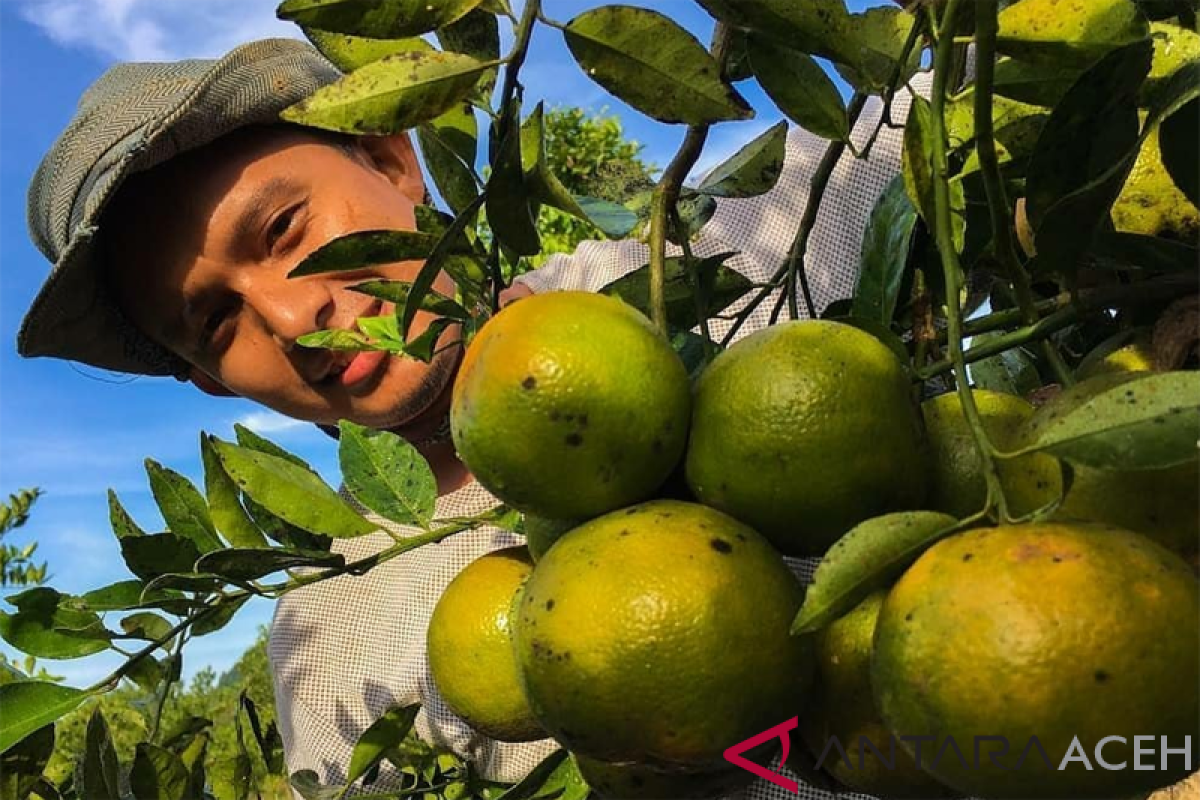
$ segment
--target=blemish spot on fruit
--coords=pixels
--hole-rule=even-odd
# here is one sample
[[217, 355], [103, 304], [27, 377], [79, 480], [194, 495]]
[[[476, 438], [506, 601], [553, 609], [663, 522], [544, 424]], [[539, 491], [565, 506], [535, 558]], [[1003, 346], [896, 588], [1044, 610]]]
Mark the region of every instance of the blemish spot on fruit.
[[714, 538], [710, 540], [710, 546], [719, 553], [726, 554], [730, 553], [732, 550], [732, 545], [728, 542], [719, 538]]
[[549, 414], [549, 419], [552, 421], [557, 421], [561, 416], [559, 412], [553, 409]]
[[578, 424], [582, 427], [586, 427], [588, 423], [588, 416], [586, 413], [578, 415]]
[[1110, 676], [1106, 671], [1102, 670], [1096, 670], [1094, 674], [1094, 678], [1097, 683], [1103, 683], [1107, 681]]
[[964, 562], [969, 562], [973, 557], [973, 553], [965, 553], [962, 558], [963, 563]]
[[913, 616], [912, 612], [910, 612], [906, 614], [904, 618], [906, 622], [911, 622], [913, 618]]
[[548, 599], [545, 604], [545, 608], [548, 612], [554, 608], [555, 602], [553, 599]]
[[637, 507], [633, 507], [628, 509], [627, 509], [625, 513], [626, 515], [630, 515], [634, 514], [638, 512], [638, 508]]
[[565, 443], [569, 446], [575, 447], [580, 446], [583, 442], [583, 437], [577, 433], [569, 433], [564, 439]]
[[623, 529], [618, 535], [622, 537], [627, 536], [631, 533], [629, 529]]
[[745, 542], [746, 538], [744, 534], [740, 532], [736, 533], [736, 538], [740, 541]]
[[536, 378], [531, 375], [525, 378], [522, 382], [522, 387], [527, 390], [531, 390], [535, 388], [537, 384]]

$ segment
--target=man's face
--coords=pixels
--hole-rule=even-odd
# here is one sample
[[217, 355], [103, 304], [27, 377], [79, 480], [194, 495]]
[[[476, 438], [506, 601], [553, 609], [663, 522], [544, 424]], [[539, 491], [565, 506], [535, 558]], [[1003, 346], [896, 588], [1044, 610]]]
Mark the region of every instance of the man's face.
[[[394, 428], [443, 411], [459, 355], [457, 328], [450, 328], [439, 341], [439, 352], [429, 364], [379, 353], [338, 353], [296, 345], [299, 336], [323, 328], [353, 328], [358, 317], [390, 313], [392, 306], [346, 288], [371, 277], [412, 281], [422, 263], [415, 261], [362, 270], [289, 279], [285, 276], [309, 253], [341, 235], [372, 229], [414, 229], [414, 207], [425, 197], [420, 172], [407, 136], [371, 140], [351, 151], [319, 137], [283, 127], [242, 132], [170, 163], [130, 183], [105, 232], [110, 271], [122, 307], [144, 331], [194, 366], [193, 381], [212, 390], [212, 382], [294, 418], [330, 425], [342, 417], [376, 428]], [[433, 318], [419, 312], [411, 335], [422, 332]], [[434, 287], [452, 295], [454, 284], [442, 274]]]

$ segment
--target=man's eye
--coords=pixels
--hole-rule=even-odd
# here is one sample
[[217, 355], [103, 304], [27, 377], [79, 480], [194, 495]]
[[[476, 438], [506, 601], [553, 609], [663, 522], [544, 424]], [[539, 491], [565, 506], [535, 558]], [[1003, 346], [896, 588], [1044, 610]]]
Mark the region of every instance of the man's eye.
[[205, 351], [211, 349], [218, 338], [223, 326], [232, 317], [235, 310], [233, 306], [226, 305], [216, 309], [205, 318], [203, 327], [200, 334], [200, 348]]
[[277, 244], [287, 233], [290, 229], [298, 211], [298, 207], [292, 207], [279, 214], [272, 222], [267, 232], [267, 247], [273, 250]]

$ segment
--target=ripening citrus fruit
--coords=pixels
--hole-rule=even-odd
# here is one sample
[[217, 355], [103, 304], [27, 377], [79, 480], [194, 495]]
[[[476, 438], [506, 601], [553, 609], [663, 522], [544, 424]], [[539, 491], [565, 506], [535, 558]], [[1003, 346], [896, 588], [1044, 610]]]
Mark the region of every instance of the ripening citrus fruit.
[[899, 359], [875, 337], [848, 325], [825, 321], [802, 321], [775, 325], [745, 337], [717, 357], [697, 382], [686, 464], [688, 482], [699, 501], [731, 514], [761, 532], [786, 554], [819, 555], [856, 523], [887, 512], [917, 508], [924, 495], [924, 465], [919, 418], [910, 398], [910, 382]]
[[1193, 243], [1200, 231], [1200, 211], [1177, 186], [1163, 164], [1159, 140], [1159, 131], [1156, 127], [1149, 135], [1141, 148], [1129, 176], [1112, 208], [1112, 219], [1117, 231], [1167, 237]]
[[676, 354], [642, 314], [617, 299], [585, 292], [554, 292], [525, 298], [506, 307], [483, 327], [467, 349], [454, 387], [451, 413], [452, 435], [460, 457], [480, 483], [504, 502], [522, 511], [559, 519], [590, 517], [649, 497], [672, 471], [685, 448], [691, 393], [686, 369]]
[[[922, 405], [930, 456], [931, 490], [925, 506], [961, 519], [983, 510], [986, 499], [986, 483], [976, 445], [957, 394], [948, 393], [925, 401]], [[1061, 492], [1061, 472], [1056, 458], [1042, 454], [1033, 454], [1015, 459], [998, 461], [998, 469], [1010, 513], [1016, 516], [1027, 514], [1053, 501]], [[973, 394], [984, 428], [993, 444], [1003, 451], [1017, 450], [1022, 444], [1026, 425], [1034, 412], [1033, 407], [1020, 397], [996, 391], [975, 390]]]
[[525, 548], [515, 547], [492, 552], [477, 559], [460, 572], [448, 586], [435, 608], [427, 632], [427, 646], [430, 671], [438, 690], [449, 707], [478, 731], [500, 741], [521, 742], [544, 738], [545, 734], [533, 718], [521, 688], [512, 640], [512, 625], [515, 601], [534, 566]]
[[[924, 553], [890, 591], [878, 618], [872, 666], [872, 684], [885, 722], [898, 737], [927, 736], [920, 765], [949, 786], [970, 795], [994, 798], [1074, 798], [1121, 797], [1171, 784], [1188, 773], [1183, 755], [1173, 756], [1162, 770], [1160, 736], [1177, 749], [1191, 736], [1191, 767], [1197, 765], [1197, 732], [1200, 728], [1200, 592], [1194, 575], [1178, 557], [1140, 535], [1117, 528], [1079, 523], [1018, 525], [974, 530], [942, 540]], [[1134, 770], [1134, 736], [1154, 736], [1154, 770]], [[1115, 735], [1126, 741], [1109, 740], [1101, 755], [1110, 764], [1126, 763], [1125, 769], [1104, 769], [1096, 760], [1097, 743]], [[975, 736], [1006, 737], [1007, 755], [997, 741], [981, 742], [978, 766], [974, 760]], [[1063, 763], [1076, 737], [1091, 769], [1079, 760]], [[1012, 768], [1028, 749], [1019, 769]]]
[[723, 750], [801, 711], [814, 663], [808, 638], [789, 636], [789, 627], [803, 599], [803, 589], [780, 556], [763, 537], [722, 513], [700, 505], [671, 500], [657, 500], [607, 514], [568, 532], [542, 557], [525, 588], [515, 629], [515, 640], [527, 697], [540, 724], [573, 752], [610, 762], [634, 761], [664, 768], [721, 766]]
[[[877, 618], [887, 592], [880, 590], [870, 595], [851, 611], [819, 632], [817, 636], [817, 680], [814, 703], [801, 719], [801, 731], [812, 754], [822, 768], [846, 786], [856, 791], [888, 798], [949, 797], [952, 793], [928, 774], [919, 769], [912, 758], [896, 741], [884, 724], [874, 702], [870, 679], [872, 644]], [[846, 760], [831, 743], [834, 738], [845, 753]]]
[[1110, 374], [1151, 372], [1155, 370], [1152, 329], [1146, 327], [1126, 331], [1116, 335], [1097, 347], [1082, 360], [1076, 372], [1076, 376], [1080, 381], [1099, 375]]
[[[1128, 529], [1142, 534], [1194, 563], [1200, 550], [1200, 461], [1193, 461], [1171, 467], [1149, 470], [1102, 470], [1082, 465], [1074, 466], [1073, 480], [1063, 503], [1055, 514], [1058, 519], [1076, 519], [1099, 522]], [[1116, 372], [1096, 375], [1062, 392], [1037, 410], [1029, 422], [1029, 435], [1034, 441], [1044, 428], [1097, 394], [1136, 378], [1137, 374]]]
[[748, 785], [755, 777], [750, 771], [728, 765], [698, 771], [688, 770], [667, 770], [635, 762], [608, 763], [576, 754], [575, 759], [581, 775], [592, 790], [605, 800], [698, 800], [725, 797]]

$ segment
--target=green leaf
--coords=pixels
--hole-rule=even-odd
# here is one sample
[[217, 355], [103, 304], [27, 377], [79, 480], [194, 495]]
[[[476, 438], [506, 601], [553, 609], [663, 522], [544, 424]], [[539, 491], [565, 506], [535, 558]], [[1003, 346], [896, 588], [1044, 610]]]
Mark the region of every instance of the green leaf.
[[130, 787], [137, 800], [186, 800], [189, 776], [187, 771], [179, 757], [168, 750], [148, 742], [142, 742], [136, 745], [136, 753], [130, 775]]
[[1029, 104], [1051, 107], [1057, 104], [1080, 75], [1081, 70], [1065, 69], [1062, 64], [1049, 65], [1022, 61], [1017, 59], [1003, 58], [996, 63], [994, 74], [994, 90], [997, 97], [1003, 97]]
[[864, 232], [861, 254], [861, 265], [850, 314], [855, 317], [874, 320], [886, 326], [891, 324], [906, 269], [917, 212], [905, 190], [904, 179], [898, 175], [887, 186], [876, 202]]
[[250, 599], [250, 595], [244, 595], [234, 600], [222, 600], [217, 610], [194, 624], [190, 630], [193, 637], [203, 636], [221, 630], [229, 623], [240, 609]]
[[461, 54], [433, 52], [410, 52], [388, 56], [361, 68], [330, 85], [323, 87], [304, 100], [284, 110], [280, 115], [285, 121], [346, 133], [381, 135], [399, 133], [440, 116], [465, 100], [481, 74], [492, 66]]
[[[372, 280], [346, 287], [350, 290], [393, 303], [396, 308], [403, 308], [411, 293], [412, 283], [399, 281]], [[442, 295], [430, 290], [420, 302], [420, 308], [436, 315], [462, 321], [470, 320], [471, 316], [461, 305]], [[400, 338], [397, 329], [396, 338]]]
[[167, 573], [191, 573], [200, 553], [193, 541], [169, 532], [133, 538], [121, 539], [121, 552], [127, 566], [136, 576], [147, 581]]
[[0, 685], [0, 707], [5, 711], [0, 717], [0, 753], [6, 753], [15, 745], [78, 707], [90, 694], [81, 690], [49, 682], [35, 681], [21, 681]]
[[[1007, 393], [1022, 397], [1042, 386], [1036, 363], [1030, 355], [1022, 348], [1013, 348], [969, 365], [968, 370], [975, 388]], [[979, 346], [1002, 336], [1004, 332], [990, 332], [973, 337], [971, 346]]]
[[409, 341], [405, 346], [405, 354], [411, 357], [427, 363], [431, 361], [440, 338], [447, 328], [456, 323], [452, 320], [445, 318], [439, 318], [432, 321], [423, 333]]
[[877, 94], [887, 89], [894, 73], [898, 72], [898, 86], [903, 86], [915, 73], [919, 66], [921, 47], [913, 46], [904, 65], [897, 69], [914, 24], [914, 16], [896, 7], [878, 7], [850, 15], [848, 36], [834, 40], [828, 54], [836, 62], [835, 66], [841, 76], [857, 90]]
[[166, 524], [172, 533], [192, 541], [202, 553], [217, 549], [222, 545], [211, 520], [205, 501], [195, 486], [188, 479], [150, 459], [146, 459], [145, 465], [153, 495]]
[[479, 183], [473, 170], [477, 152], [477, 122], [474, 110], [466, 103], [456, 105], [438, 117], [418, 127], [417, 134], [425, 164], [438, 191], [449, 206], [457, 213], [466, 208], [479, 193]]
[[420, 453], [400, 436], [384, 431], [375, 431], [346, 420], [340, 420], [339, 460], [346, 487], [359, 503], [383, 517], [401, 525], [414, 525], [428, 529], [434, 512], [437, 490], [434, 473]]
[[109, 729], [99, 706], [96, 706], [89, 719], [86, 730], [84, 755], [77, 769], [76, 785], [80, 796], [92, 800], [121, 800], [120, 781], [120, 767]]
[[[500, 42], [498, 21], [495, 15], [481, 9], [475, 9], [451, 24], [438, 29], [436, 35], [444, 50], [469, 55], [481, 61], [494, 62], [500, 60]], [[495, 88], [498, 69], [492, 68], [481, 76], [477, 88], [477, 94], [486, 103]]]
[[1000, 12], [998, 22], [997, 48], [999, 52], [1056, 68], [1085, 67], [1095, 62], [1113, 50], [1148, 37], [1150, 28], [1132, 0], [1020, 0]]
[[1194, 205], [1200, 206], [1200, 109], [1200, 99], [1193, 99], [1165, 118], [1159, 125], [1159, 145], [1163, 164], [1175, 184]]
[[256, 502], [251, 497], [244, 495], [243, 500], [248, 512], [258, 525], [271, 540], [291, 549], [329, 551], [332, 544], [332, 537], [310, 533], [288, 523]]
[[[510, 124], [507, 131], [500, 133], [492, 171], [485, 190], [487, 221], [500, 244], [518, 256], [531, 256], [540, 252], [541, 244], [535, 220], [538, 211], [525, 181], [522, 157], [520, 129], [514, 124]], [[518, 115], [512, 112], [512, 120]]]
[[668, 227], [668, 240], [675, 244], [679, 244], [685, 238], [690, 241], [694, 239], [701, 229], [712, 217], [716, 213], [717, 203], [716, 199], [707, 195], [700, 194], [689, 188], [685, 187], [681, 192], [680, 199], [675, 206], [684, 230], [678, 232], [673, 225]]
[[289, 278], [339, 271], [357, 270], [365, 267], [426, 259], [437, 242], [437, 237], [416, 231], [392, 230], [370, 230], [343, 235], [318, 248], [287, 274]]
[[55, 741], [55, 728], [52, 724], [41, 727], [6, 751], [0, 757], [0, 795], [19, 799], [27, 797], [32, 788], [40, 779], [53, 752]]
[[161, 639], [167, 636], [173, 626], [166, 619], [151, 612], [139, 612], [125, 617], [120, 621], [120, 625], [127, 635], [137, 638], [152, 641]]
[[[931, 158], [932, 150], [931, 107], [928, 101], [921, 97], [914, 96], [905, 128], [902, 158], [902, 170], [906, 191], [929, 228], [934, 230], [934, 197]], [[950, 182], [953, 237], [956, 250], [962, 251], [965, 239], [965, 196], [961, 182]]]
[[742, 148], [730, 158], [712, 170], [696, 189], [700, 193], [716, 197], [746, 198], [760, 195], [771, 190], [775, 185], [782, 171], [784, 161], [787, 132], [787, 122], [779, 122]]
[[1073, 275], [1082, 257], [1093, 247], [1097, 235], [1110, 224], [1111, 209], [1134, 164], [1140, 139], [1136, 109], [1110, 100], [1129, 100], [1136, 91], [1135, 76], [1145, 73], [1147, 49], [1136, 44], [1104, 58], [1083, 76], [1054, 111], [1030, 161], [1026, 205], [1038, 256], [1030, 264], [1031, 272]]
[[211, 519], [218, 530], [232, 546], [244, 548], [268, 547], [267, 539], [242, 506], [239, 489], [226, 473], [213, 447], [214, 437], [201, 433], [201, 453], [204, 469], [206, 493]]
[[353, 784], [373, 767], [380, 763], [388, 752], [398, 747], [409, 733], [420, 709], [419, 703], [403, 707], [393, 706], [371, 724], [363, 733], [355, 744], [347, 771], [346, 784]]
[[1200, 250], [1195, 246], [1186, 243], [1154, 236], [1122, 232], [1104, 232], [1098, 238], [1093, 252], [1097, 266], [1126, 270], [1130, 269], [1154, 272], [1176, 272], [1193, 273], [1200, 262]]
[[1166, 468], [1196, 459], [1200, 427], [1200, 372], [1181, 371], [1150, 374], [1099, 393], [1042, 427], [1034, 445], [1022, 452], [1045, 451], [1071, 462], [1101, 469], [1137, 470]]
[[606, 200], [584, 196], [574, 196], [575, 203], [584, 211], [585, 219], [610, 238], [621, 238], [626, 236], [637, 226], [638, 218], [636, 214], [623, 206]]
[[106, 650], [109, 646], [109, 635], [95, 612], [72, 609], [61, 604], [65, 596], [48, 587], [38, 587], [7, 598], [18, 610], [14, 613], [0, 612], [0, 638], [20, 651], [39, 658], [58, 659], [80, 658]]
[[401, 334], [407, 339], [413, 321], [426, 294], [430, 291], [446, 260], [454, 248], [455, 243], [474, 222], [478, 210], [484, 202], [484, 196], [479, 196], [465, 209], [461, 211], [440, 239], [412, 282], [409, 298], [405, 304], [401, 316]]
[[[234, 427], [237, 444], [245, 448], [283, 459], [316, 475], [315, 470], [298, 456], [290, 452], [239, 423], [235, 423]], [[219, 440], [214, 440], [215, 445]]]
[[151, 656], [146, 656], [134, 663], [126, 674], [131, 681], [145, 692], [152, 694], [159, 690], [165, 678], [165, 673], [162, 664]]
[[791, 628], [793, 635], [815, 632], [847, 613], [864, 598], [875, 590], [889, 585], [932, 544], [957, 530], [959, 522], [948, 515], [928, 510], [887, 514], [865, 521], [849, 531], [825, 554], [817, 568], [803, 604]]
[[[1034, 150], [1039, 136], [1049, 116], [1045, 108], [1001, 97], [993, 97], [993, 121], [994, 137], [1001, 155], [1023, 167]], [[975, 152], [974, 87], [969, 87], [950, 101], [946, 107], [947, 136], [952, 150], [968, 150], [968, 162], [959, 173], [959, 177], [978, 170], [977, 157]]]
[[227, 473], [244, 492], [272, 513], [303, 530], [336, 538], [349, 538], [372, 533], [376, 527], [353, 511], [324, 481], [310, 471], [281, 458], [223, 442], [214, 442], [214, 447]]
[[107, 494], [110, 516], [110, 524], [114, 532], [119, 539], [131, 536], [142, 536], [146, 534], [136, 523], [124, 508], [113, 490], [109, 489]]
[[388, 56], [400, 53], [433, 51], [433, 46], [420, 37], [389, 39], [372, 38], [332, 32], [315, 28], [305, 28], [304, 33], [314, 46], [341, 71], [348, 73]]
[[240, 698], [240, 703], [250, 722], [252, 731], [269, 774], [282, 774], [284, 769], [283, 751], [282, 742], [275, 722], [271, 721], [264, 731], [254, 702], [243, 692]]
[[340, 329], [333, 329], [310, 332], [297, 337], [297, 343], [304, 347], [316, 349], [325, 349], [339, 351], [352, 351], [356, 352], [367, 351], [399, 352], [402, 346], [386, 340], [373, 341], [366, 335], [355, 331]]
[[[683, 256], [667, 258], [665, 266], [665, 290], [668, 324], [674, 329], [689, 330], [698, 324], [694, 295], [689, 272], [694, 272], [698, 277], [703, 276], [703, 286], [707, 286], [705, 312], [709, 318], [719, 313], [753, 288], [751, 281], [740, 273], [723, 265], [734, 253], [725, 253], [689, 262]], [[648, 264], [600, 288], [600, 293], [619, 298], [645, 314], [649, 314], [650, 273]]]
[[291, 774], [289, 781], [292, 788], [306, 800], [339, 800], [342, 796], [344, 787], [340, 785], [327, 786], [321, 783], [318, 774], [312, 770], [301, 770]]
[[215, 592], [227, 582], [217, 576], [205, 574], [187, 573], [165, 573], [156, 577], [147, 583], [147, 592], [169, 590], [179, 590], [204, 594]]
[[698, 0], [699, 4], [716, 18], [729, 22], [735, 27], [751, 29], [757, 33], [771, 37], [788, 47], [837, 60], [838, 55], [849, 62], [849, 44], [854, 38], [851, 21], [843, 0], [807, 0], [801, 3], [794, 0]]
[[205, 555], [197, 563], [197, 570], [238, 581], [256, 580], [278, 571], [299, 567], [341, 567], [345, 562], [343, 555], [320, 551], [299, 550], [284, 548], [260, 548], [256, 549], [229, 549], [216, 551]]
[[277, 17], [302, 26], [372, 38], [391, 39], [418, 35], [430, 32], [462, 17], [480, 4], [481, 0], [375, 0], [285, 0], [277, 9]]
[[754, 112], [743, 98], [721, 78], [717, 64], [702, 44], [690, 33], [666, 16], [649, 10], [613, 5], [589, 10], [572, 19], [564, 31], [567, 46], [587, 75], [611, 93], [643, 113], [662, 122], [696, 125], [751, 118]]
[[557, 800], [584, 800], [589, 796], [590, 790], [569, 753], [564, 750], [556, 750], [537, 765], [526, 777], [499, 796], [498, 800], [533, 800], [541, 798], [557, 798]]
[[808, 55], [781, 45], [772, 44], [768, 39], [756, 37], [752, 39], [751, 62], [757, 79], [772, 101], [793, 121], [815, 134], [831, 140], [846, 141], [849, 137], [849, 124], [846, 110], [838, 90], [823, 69]]
[[160, 606], [167, 609], [174, 609], [168, 613], [176, 613], [176, 610], [185, 610], [190, 601], [177, 593], [169, 592], [144, 592], [145, 584], [137, 580], [127, 580], [114, 583], [86, 593], [76, 598], [64, 597], [61, 603], [70, 607], [97, 612], [122, 611], [140, 607]]

